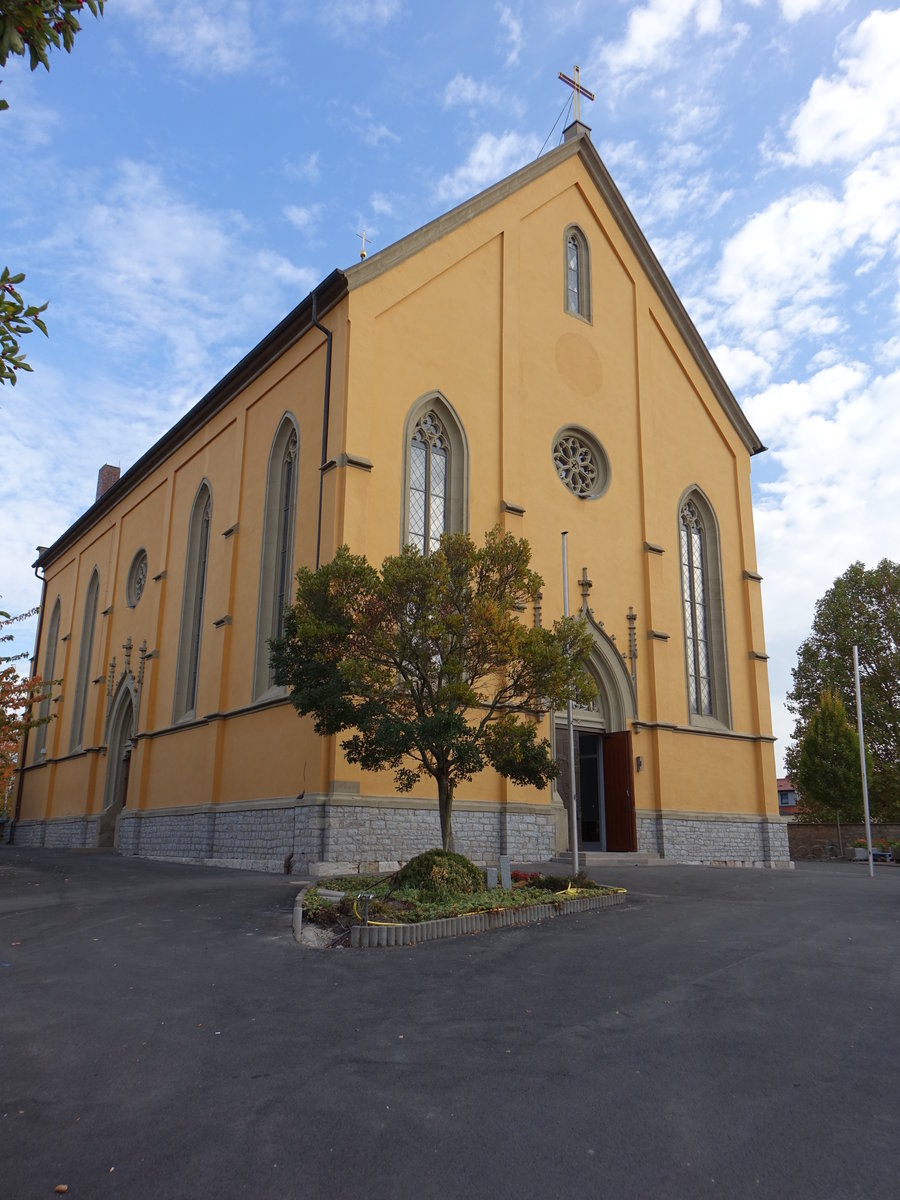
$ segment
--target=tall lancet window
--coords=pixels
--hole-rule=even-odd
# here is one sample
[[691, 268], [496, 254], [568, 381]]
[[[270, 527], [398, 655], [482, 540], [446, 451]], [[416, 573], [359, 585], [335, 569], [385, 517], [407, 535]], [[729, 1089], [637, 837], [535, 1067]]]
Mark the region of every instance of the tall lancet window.
[[687, 655], [689, 700], [692, 713], [704, 716], [712, 715], [712, 702], [707, 615], [707, 599], [705, 533], [702, 522], [695, 506], [690, 500], [682, 506], [680, 524], [682, 584]]
[[83, 740], [83, 734], [95, 630], [99, 591], [99, 574], [95, 567], [90, 577], [86, 596], [76, 679], [72, 721], [70, 732], [69, 751], [73, 752], [81, 747]]
[[449, 467], [449, 450], [448, 441], [441, 421], [432, 409], [420, 417], [413, 432], [410, 451], [409, 516], [409, 543], [415, 546], [425, 555], [438, 548], [441, 536], [447, 528]]
[[441, 536], [446, 532], [462, 532], [468, 529], [468, 447], [464, 428], [452, 405], [438, 391], [421, 396], [409, 410], [403, 428], [402, 454], [403, 458], [401, 546], [414, 545], [425, 555], [438, 549]]
[[266, 694], [274, 684], [269, 663], [269, 641], [279, 638], [283, 634], [285, 608], [291, 601], [297, 504], [299, 436], [293, 416], [288, 413], [283, 419], [274, 438], [269, 460], [264, 513], [253, 693], [254, 700]]
[[731, 725], [722, 577], [718, 529], [714, 511], [699, 489], [694, 488], [683, 497], [679, 510], [679, 532], [688, 709], [691, 721], [702, 724], [709, 721], [727, 726]]
[[568, 226], [565, 235], [565, 305], [566, 311], [587, 320], [591, 320], [591, 287], [589, 250], [587, 240], [581, 230], [575, 226]]
[[33, 754], [33, 762], [39, 762], [45, 757], [48, 725], [47, 720], [50, 714], [51, 690], [55, 669], [61, 611], [61, 600], [57, 598], [53, 608], [49, 624], [44, 654], [43, 687], [43, 694], [38, 711], [38, 717], [45, 722], [36, 728]]
[[176, 674], [174, 719], [179, 720], [194, 714], [197, 701], [203, 618], [209, 553], [212, 497], [208, 484], [204, 482], [199, 489], [193, 505], [189, 524], [181, 623]]
[[297, 450], [297, 437], [295, 432], [290, 439], [281, 464], [279, 493], [276, 583], [273, 612], [273, 637], [280, 638], [284, 628], [284, 609], [290, 598], [291, 573], [293, 542], [293, 521], [296, 495], [295, 478]]

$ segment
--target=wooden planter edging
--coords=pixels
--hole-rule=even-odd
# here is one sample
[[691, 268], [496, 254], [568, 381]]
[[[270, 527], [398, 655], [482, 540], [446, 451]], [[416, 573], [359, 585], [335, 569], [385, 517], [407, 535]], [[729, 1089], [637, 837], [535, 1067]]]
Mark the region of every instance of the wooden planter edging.
[[456, 917], [414, 923], [393, 925], [358, 925], [351, 928], [351, 947], [366, 948], [409, 945], [467, 934], [530, 924], [564, 915], [601, 909], [622, 904], [626, 897], [624, 892], [593, 897], [587, 897], [555, 903], [547, 903], [497, 911], [468, 914]]

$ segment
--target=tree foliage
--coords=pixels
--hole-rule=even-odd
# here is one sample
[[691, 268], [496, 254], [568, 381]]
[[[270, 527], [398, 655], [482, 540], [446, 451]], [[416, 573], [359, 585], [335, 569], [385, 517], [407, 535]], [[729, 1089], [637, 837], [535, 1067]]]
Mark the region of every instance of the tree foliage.
[[283, 637], [271, 644], [276, 683], [289, 686], [297, 712], [313, 716], [319, 735], [348, 734], [341, 743], [348, 760], [370, 771], [392, 769], [398, 790], [407, 793], [421, 776], [431, 776], [437, 785], [443, 847], [452, 850], [451, 818], [454, 789], [489, 765], [509, 780], [542, 788], [559, 772], [548, 741], [538, 739], [534, 713], [573, 700], [585, 704], [595, 694], [594, 686], [582, 665], [590, 649], [590, 634], [581, 618], [557, 621], [552, 629], [529, 627], [518, 616], [544, 582], [530, 568], [530, 546], [494, 528], [480, 548], [465, 534], [444, 535], [439, 551], [425, 557], [412, 547], [384, 561], [380, 571], [345, 547], [316, 572], [300, 568], [295, 604], [287, 610]]
[[[798, 813], [807, 820], [831, 821], [837, 816], [842, 822], [854, 822], [863, 820], [863, 803], [858, 734], [849, 722], [843, 701], [836, 692], [826, 690], [821, 693], [818, 707], [809, 718], [799, 750], [796, 770], [791, 778], [798, 791]], [[867, 754], [867, 772], [872, 764]]]
[[19, 338], [37, 328], [47, 336], [47, 329], [40, 315], [47, 307], [47, 302], [40, 306], [26, 305], [16, 287], [26, 278], [22, 272], [13, 277], [5, 266], [0, 273], [0, 383], [7, 382], [14, 386], [17, 381], [17, 371], [32, 371], [19, 347]]
[[[10, 55], [28, 56], [32, 71], [42, 64], [49, 71], [49, 51], [55, 48], [71, 52], [76, 34], [81, 28], [78, 17], [86, 5], [95, 17], [102, 14], [105, 0], [56, 0], [52, 3], [44, 3], [39, 0], [0, 0], [0, 67], [5, 66]], [[48, 306], [27, 304], [17, 288], [25, 279], [24, 273], [13, 273], [5, 266], [0, 273], [0, 384], [7, 382], [15, 386], [19, 371], [32, 371], [20, 348], [19, 339], [37, 328], [47, 336], [47, 330], [40, 316]], [[8, 102], [0, 96], [0, 111], [8, 109]]]
[[900, 817], [900, 565], [885, 559], [869, 571], [859, 562], [852, 564], [817, 603], [811, 635], [801, 644], [786, 705], [796, 718], [792, 742], [786, 753], [786, 766], [798, 787], [799, 759], [808, 725], [824, 690], [837, 694], [855, 722], [856, 708], [852, 656], [852, 645], [858, 645], [865, 745], [873, 763], [868, 783], [873, 818], [886, 821]]
[[[12, 785], [18, 763], [19, 746], [26, 730], [47, 722], [52, 718], [33, 715], [33, 705], [42, 697], [44, 688], [42, 680], [36, 676], [25, 679], [13, 664], [29, 655], [25, 652], [13, 655], [0, 655], [0, 817], [8, 816]], [[38, 609], [14, 616], [0, 610], [0, 642], [10, 642], [14, 636], [7, 631], [10, 625], [34, 616]]]
[[[82, 29], [77, 17], [86, 6], [95, 17], [103, 13], [105, 0], [55, 0], [51, 4], [39, 0], [0, 0], [0, 67], [5, 66], [9, 55], [28, 56], [32, 71], [42, 64], [49, 71], [49, 51], [54, 48], [71, 52], [75, 36]], [[0, 110], [8, 108], [7, 101], [0, 99]]]

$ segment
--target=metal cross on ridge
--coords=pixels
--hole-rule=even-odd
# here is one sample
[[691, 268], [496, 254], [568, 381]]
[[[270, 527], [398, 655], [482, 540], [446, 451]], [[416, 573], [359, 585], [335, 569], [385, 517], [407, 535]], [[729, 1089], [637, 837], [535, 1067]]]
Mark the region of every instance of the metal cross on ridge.
[[571, 78], [562, 72], [558, 72], [558, 78], [573, 89], [574, 100], [573, 111], [574, 121], [580, 121], [580, 98], [583, 94], [590, 101], [595, 101], [595, 95], [580, 84], [580, 68], [576, 63], [573, 73], [575, 78]]

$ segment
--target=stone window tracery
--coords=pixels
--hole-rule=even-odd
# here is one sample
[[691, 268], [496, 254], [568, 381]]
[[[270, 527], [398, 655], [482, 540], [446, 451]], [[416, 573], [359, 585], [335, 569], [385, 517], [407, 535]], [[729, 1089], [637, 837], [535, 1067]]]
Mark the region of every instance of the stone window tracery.
[[585, 431], [567, 426], [555, 436], [553, 447], [553, 463], [559, 478], [566, 488], [580, 499], [593, 499], [605, 492], [609, 482], [609, 464], [605, 453], [599, 443]]
[[433, 410], [429, 410], [417, 421], [413, 434], [410, 449], [409, 506], [409, 542], [426, 555], [439, 547], [441, 535], [446, 531], [449, 470], [449, 452], [448, 441], [441, 421]]

